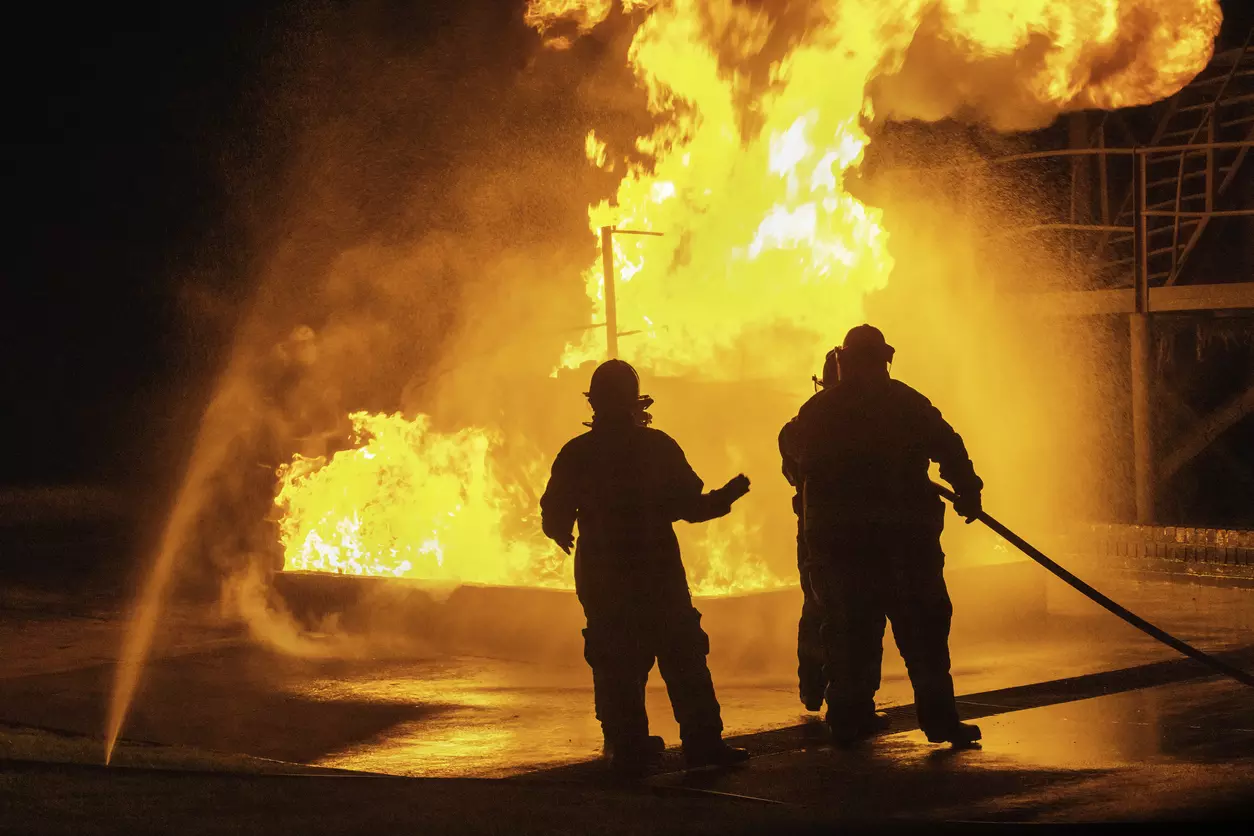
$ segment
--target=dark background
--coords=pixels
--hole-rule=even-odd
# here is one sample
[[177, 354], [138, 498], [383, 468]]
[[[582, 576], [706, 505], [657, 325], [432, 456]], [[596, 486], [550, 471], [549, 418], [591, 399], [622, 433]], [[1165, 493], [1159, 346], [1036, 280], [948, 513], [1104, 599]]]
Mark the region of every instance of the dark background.
[[[282, 188], [285, 161], [302, 125], [299, 106], [273, 99], [300, 54], [300, 43], [333, 17], [334, 4], [221, 1], [213, 4], [29, 5], [5, 27], [0, 55], [3, 62], [5, 243], [0, 255], [4, 292], [0, 313], [4, 403], [4, 451], [0, 458], [0, 486], [109, 484], [154, 509], [168, 496], [223, 353], [241, 300], [247, 298], [250, 267], [267, 246], [256, 220], [273, 211]], [[487, 37], [517, 43], [522, 1], [490, 0], [464, 4], [412, 0], [361, 4], [395, 37], [419, 50], [471, 16]], [[1251, 503], [1232, 498], [1240, 480], [1197, 495], [1165, 512], [1219, 524], [1252, 524]], [[1202, 405], [1247, 370], [1219, 362], [1212, 387], [1206, 377], [1176, 384]], [[1254, 23], [1254, 2], [1228, 0], [1223, 41], [1239, 44]], [[1215, 465], [1214, 478], [1229, 480], [1231, 468]], [[1233, 433], [1249, 435], [1249, 418]], [[1209, 471], [1190, 482], [1212, 483]]]
[[231, 244], [249, 245], [233, 214], [230, 166], [243, 168], [279, 151], [257, 144], [256, 85], [277, 45], [282, 21], [257, 13], [261, 4], [228, 0], [189, 11], [149, 4], [74, 9], [50, 5], [26, 8], [25, 25], [5, 27], [4, 72], [7, 245], [3, 248], [3, 338], [6, 441], [0, 483], [128, 482], [129, 437], [152, 433], [141, 405], [162, 394], [193, 397], [221, 347], [186, 317], [180, 296], [187, 282], [203, 282], [226, 294], [242, 294], [242, 268], [248, 258]]

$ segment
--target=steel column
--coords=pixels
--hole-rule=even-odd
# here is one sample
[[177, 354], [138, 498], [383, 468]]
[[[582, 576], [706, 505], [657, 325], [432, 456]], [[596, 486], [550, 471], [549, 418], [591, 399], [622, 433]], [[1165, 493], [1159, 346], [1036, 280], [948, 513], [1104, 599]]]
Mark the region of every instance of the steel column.
[[614, 231], [612, 226], [601, 226], [600, 233], [604, 277], [603, 292], [605, 306], [607, 341], [607, 359], [614, 359], [618, 357], [618, 336], [616, 310], [615, 283], [612, 236]]
[[1147, 153], [1139, 153], [1136, 157], [1136, 170], [1134, 180], [1134, 312], [1129, 318], [1131, 393], [1136, 520], [1138, 524], [1151, 524], [1154, 517], [1154, 500], [1155, 496], [1151, 404], [1151, 380], [1152, 340], [1149, 308], [1147, 218], [1145, 211], [1147, 171]]

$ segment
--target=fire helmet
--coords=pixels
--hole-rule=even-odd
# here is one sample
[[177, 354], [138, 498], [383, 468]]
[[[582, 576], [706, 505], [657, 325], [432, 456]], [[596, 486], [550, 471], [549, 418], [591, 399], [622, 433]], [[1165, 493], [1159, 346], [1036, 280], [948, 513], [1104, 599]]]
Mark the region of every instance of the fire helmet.
[[821, 374], [821, 377], [815, 377], [814, 382], [819, 386], [827, 387], [835, 384], [839, 381], [838, 356], [838, 349], [834, 348], [826, 354]]
[[864, 323], [849, 330], [842, 345], [834, 349], [838, 359], [848, 359], [857, 363], [868, 362], [891, 363], [895, 352], [894, 348], [886, 342], [884, 335], [879, 329]]
[[640, 395], [640, 382], [638, 374], [630, 364], [618, 359], [611, 359], [598, 366], [592, 374], [589, 389], [585, 394], [594, 411], [632, 410], [641, 407], [646, 408], [653, 403], [652, 398]]

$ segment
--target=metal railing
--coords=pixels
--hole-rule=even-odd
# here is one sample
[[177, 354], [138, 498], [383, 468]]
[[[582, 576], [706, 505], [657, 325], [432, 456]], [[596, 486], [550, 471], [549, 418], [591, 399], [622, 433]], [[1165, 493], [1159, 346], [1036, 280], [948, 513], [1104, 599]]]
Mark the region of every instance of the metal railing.
[[[1254, 131], [1250, 138], [1238, 141], [1210, 142], [1162, 146], [1066, 149], [1029, 152], [929, 169], [910, 169], [909, 173], [947, 174], [959, 177], [969, 198], [975, 189], [973, 173], [1021, 163], [1069, 160], [1098, 161], [1099, 174], [1096, 180], [1098, 213], [1086, 211], [1094, 201], [1080, 199], [1085, 165], [1071, 165], [1069, 212], [1065, 220], [1041, 222], [1003, 230], [994, 237], [998, 238], [1053, 231], [1072, 233], [1070, 249], [1096, 273], [1109, 274], [1112, 270], [1124, 278], [1115, 286], [1134, 287], [1141, 297], [1149, 286], [1174, 285], [1212, 219], [1254, 217], [1254, 206], [1233, 206], [1223, 202], [1236, 180], [1238, 171], [1254, 146]], [[1131, 182], [1129, 207], [1112, 218], [1110, 208], [1112, 157], [1130, 161], [1125, 176]], [[1078, 244], [1075, 237], [1088, 233], [1099, 237], [1092, 246]], [[1163, 173], [1151, 180], [1151, 172], [1165, 164], [1175, 166], [1174, 174]], [[1203, 164], [1194, 171], [1189, 169], [1195, 159]]]

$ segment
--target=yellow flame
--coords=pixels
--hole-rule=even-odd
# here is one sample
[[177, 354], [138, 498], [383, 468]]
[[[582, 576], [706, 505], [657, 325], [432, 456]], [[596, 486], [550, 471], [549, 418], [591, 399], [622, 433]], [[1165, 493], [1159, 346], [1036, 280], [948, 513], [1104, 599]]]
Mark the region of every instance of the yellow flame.
[[590, 130], [585, 138], [585, 155], [590, 162], [599, 168], [605, 168], [607, 161], [607, 148], [606, 143], [602, 141], [596, 136], [595, 131]]
[[[590, 225], [661, 231], [665, 238], [618, 238], [614, 243], [619, 329], [643, 331], [623, 349], [627, 357], [657, 372], [780, 378], [862, 317], [863, 298], [886, 284], [893, 265], [880, 212], [849, 193], [845, 182], [861, 162], [869, 139], [864, 127], [874, 115], [940, 118], [970, 106], [996, 126], [1027, 125], [1068, 109], [1143, 104], [1173, 93], [1204, 66], [1220, 20], [1216, 0], [851, 0], [815, 6], [791, 49], [771, 63], [768, 84], [741, 67], [774, 37], [783, 24], [732, 0], [663, 0], [654, 4], [635, 32], [628, 58], [662, 124], [636, 144], [653, 159], [630, 167], [613, 198], [590, 209]], [[527, 15], [541, 29], [564, 17], [586, 30], [607, 19], [609, 3], [532, 0]], [[564, 353], [563, 364], [571, 368], [601, 356], [600, 332], [588, 331]], [[599, 260], [584, 273], [595, 322], [605, 321], [603, 275]], [[764, 348], [749, 357], [737, 348], [748, 342]], [[937, 79], [950, 88], [937, 95]]]
[[[504, 445], [498, 433], [476, 427], [445, 434], [431, 429], [429, 416], [375, 415], [363, 412], [351, 415], [360, 446], [336, 453], [329, 459], [297, 456], [279, 471], [281, 486], [274, 503], [281, 509], [280, 531], [286, 570], [419, 579], [432, 581], [573, 588], [572, 560], [540, 534], [536, 493], [543, 488], [551, 462], [539, 455], [510, 475], [498, 462]], [[740, 521], [712, 526], [689, 564], [697, 594], [724, 594], [783, 585], [760, 561], [744, 561], [737, 553], [735, 533], [744, 533], [747, 523]]]
[[[1007, 130], [1042, 125], [1064, 110], [1144, 104], [1174, 93], [1206, 64], [1220, 20], [1217, 0], [852, 0], [791, 6], [774, 18], [764, 5], [722, 0], [621, 0], [635, 30], [628, 56], [658, 126], [634, 144], [650, 160], [628, 166], [612, 198], [589, 209], [589, 225], [662, 232], [664, 237], [615, 236], [618, 330], [639, 332], [623, 339], [623, 354], [659, 374], [695, 372], [704, 377], [786, 379], [812, 364], [844, 329], [862, 320], [864, 297], [887, 284], [893, 265], [881, 214], [846, 188], [861, 164], [876, 122], [964, 115]], [[286, 568], [472, 582], [569, 586], [569, 562], [538, 534], [535, 497], [548, 471], [543, 455], [531, 456], [521, 481], [503, 476], [499, 434], [481, 427], [435, 433], [428, 418], [354, 414], [362, 445], [326, 460], [297, 458], [283, 469], [279, 504]], [[686, 560], [694, 592], [716, 594], [771, 587], [782, 583], [748, 549], [753, 521], [735, 515], [710, 525]], [[611, 19], [612, 0], [530, 0], [525, 19], [558, 49], [571, 43], [563, 28], [582, 34]], [[603, 332], [591, 328], [563, 352], [562, 366], [602, 359]], [[584, 273], [594, 324], [605, 320], [601, 259]], [[584, 153], [599, 168], [614, 158], [604, 138], [589, 130]]]
[[331, 459], [298, 457], [280, 469], [281, 487], [275, 501], [282, 511], [280, 527], [286, 569], [480, 583], [564, 586], [570, 573], [563, 555], [539, 535], [534, 500], [527, 487], [502, 476], [491, 455], [502, 443], [496, 433], [472, 427], [449, 434], [433, 431], [426, 415], [411, 421], [400, 415], [351, 415], [361, 446], [336, 453]]
[[[543, 0], [543, 2], [529, 3], [524, 15], [525, 23], [543, 33], [547, 32], [553, 25], [563, 21], [576, 23], [580, 33], [585, 32], [604, 21], [609, 15], [614, 4], [613, 0]], [[629, 12], [649, 5], [653, 0], [621, 0], [621, 5], [625, 11]]]
[[684, 558], [692, 594], [700, 596], [716, 596], [777, 588], [796, 583], [777, 577], [761, 559], [744, 545], [753, 539], [755, 525], [745, 515], [735, 514], [707, 523], [698, 548]]

